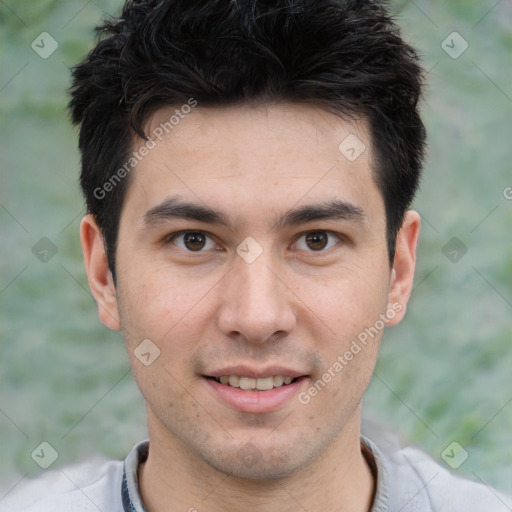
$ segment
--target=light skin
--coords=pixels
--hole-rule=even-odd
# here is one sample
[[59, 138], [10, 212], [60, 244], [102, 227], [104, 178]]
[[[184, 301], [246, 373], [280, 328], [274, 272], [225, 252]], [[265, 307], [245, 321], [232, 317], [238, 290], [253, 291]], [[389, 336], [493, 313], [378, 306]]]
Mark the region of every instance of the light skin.
[[[295, 396], [270, 412], [243, 412], [223, 402], [204, 377], [228, 366], [243, 365], [260, 370], [276, 364], [305, 374], [299, 391], [307, 391], [348, 350], [359, 333], [370, 327], [398, 303], [402, 309], [385, 321], [390, 326], [402, 320], [412, 288], [420, 220], [416, 211], [408, 211], [398, 236], [394, 264], [390, 266], [387, 252], [384, 202], [373, 178], [371, 142], [365, 120], [349, 122], [313, 106], [284, 103], [257, 107], [195, 108], [137, 165], [122, 208], [116, 257], [117, 287], [108, 268], [101, 233], [90, 214], [81, 222], [81, 239], [90, 287], [96, 300], [100, 319], [111, 329], [122, 329], [134, 376], [146, 402], [150, 447], [148, 460], [139, 471], [139, 487], [148, 512], [163, 512], [169, 510], [286, 512], [323, 510], [365, 512], [370, 508], [375, 483], [360, 446], [361, 402], [376, 363], [382, 330], [305, 405]], [[161, 206], [171, 199], [194, 204], [220, 212], [229, 224], [171, 217], [171, 208]], [[314, 219], [283, 217], [288, 211], [336, 200], [343, 205], [340, 215]], [[354, 162], [346, 158], [337, 147], [352, 132], [367, 148]], [[133, 353], [143, 339], [150, 339], [160, 351], [159, 357], [147, 367]], [[252, 237], [263, 251], [251, 264], [235, 250], [245, 238]], [[148, 124], [148, 133], [173, 114], [174, 108], [157, 110]], [[200, 232], [198, 237], [169, 236], [186, 230]], [[307, 237], [315, 231], [320, 238]]]

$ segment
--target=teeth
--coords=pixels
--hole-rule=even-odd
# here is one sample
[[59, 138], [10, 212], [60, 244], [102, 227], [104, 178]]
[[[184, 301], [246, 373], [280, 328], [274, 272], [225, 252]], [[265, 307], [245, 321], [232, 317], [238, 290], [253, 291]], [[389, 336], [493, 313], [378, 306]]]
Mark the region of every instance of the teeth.
[[221, 384], [227, 385], [245, 390], [255, 390], [264, 391], [290, 384], [293, 380], [293, 377], [274, 376], [272, 377], [258, 378], [241, 377], [237, 376], [231, 375], [229, 376], [222, 376], [216, 380], [220, 381]]
[[273, 381], [273, 377], [267, 377], [265, 378], [258, 378], [256, 381], [256, 388], [263, 391], [273, 389], [274, 385]]
[[282, 386], [284, 381], [284, 377], [280, 376], [274, 376], [273, 379], [273, 383], [274, 387], [278, 387]]
[[256, 387], [257, 379], [251, 378], [241, 377], [239, 380], [241, 389], [248, 390], [255, 389]]
[[229, 376], [228, 379], [229, 385], [233, 387], [239, 387], [239, 380], [240, 380], [238, 376]]

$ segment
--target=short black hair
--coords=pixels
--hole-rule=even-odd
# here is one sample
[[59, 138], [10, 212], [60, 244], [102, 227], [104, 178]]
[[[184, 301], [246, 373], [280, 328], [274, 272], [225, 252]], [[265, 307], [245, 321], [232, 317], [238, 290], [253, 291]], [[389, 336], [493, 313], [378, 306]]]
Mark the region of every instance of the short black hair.
[[94, 215], [104, 237], [109, 266], [115, 278], [115, 256], [120, 214], [132, 173], [119, 172], [130, 158], [136, 138], [148, 139], [144, 127], [151, 114], [164, 105], [179, 106], [195, 101], [201, 107], [286, 102], [309, 103], [345, 118], [368, 120], [376, 165], [374, 178], [385, 202], [387, 243], [390, 265], [394, 258], [397, 234], [418, 187], [425, 150], [426, 132], [418, 111], [424, 80], [418, 52], [403, 40], [386, 2], [370, 0], [128, 0], [119, 17], [105, 21], [98, 28], [99, 42], [73, 70], [70, 107], [72, 121], [80, 126], [79, 145], [82, 156], [81, 186], [85, 196], [88, 212]]

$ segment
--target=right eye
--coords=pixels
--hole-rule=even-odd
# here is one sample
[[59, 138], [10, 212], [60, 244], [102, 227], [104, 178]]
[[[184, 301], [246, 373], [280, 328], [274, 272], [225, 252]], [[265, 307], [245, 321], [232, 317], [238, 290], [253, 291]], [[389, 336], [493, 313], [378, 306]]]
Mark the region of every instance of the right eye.
[[167, 243], [172, 242], [181, 249], [188, 252], [204, 252], [203, 249], [212, 249], [217, 246], [210, 237], [204, 231], [180, 231], [167, 237]]

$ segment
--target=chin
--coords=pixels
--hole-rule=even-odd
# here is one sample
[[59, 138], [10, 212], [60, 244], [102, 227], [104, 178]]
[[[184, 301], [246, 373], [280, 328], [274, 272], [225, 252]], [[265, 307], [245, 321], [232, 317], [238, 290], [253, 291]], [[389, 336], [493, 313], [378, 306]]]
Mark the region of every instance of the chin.
[[299, 471], [305, 464], [299, 464], [289, 461], [284, 463], [279, 461], [271, 460], [261, 460], [250, 465], [243, 463], [236, 459], [228, 460], [224, 458], [224, 460], [208, 461], [217, 471], [235, 478], [249, 480], [262, 481], [273, 480], [287, 477]]
[[248, 441], [239, 448], [234, 447], [221, 449], [210, 457], [203, 456], [204, 461], [218, 471], [232, 477], [251, 480], [266, 480], [284, 478], [298, 472], [316, 458], [315, 454], [308, 454], [303, 443], [301, 450], [295, 450], [288, 446], [275, 447], [271, 449], [258, 446]]

